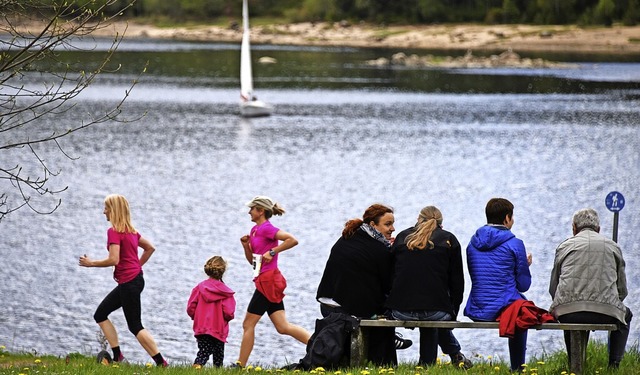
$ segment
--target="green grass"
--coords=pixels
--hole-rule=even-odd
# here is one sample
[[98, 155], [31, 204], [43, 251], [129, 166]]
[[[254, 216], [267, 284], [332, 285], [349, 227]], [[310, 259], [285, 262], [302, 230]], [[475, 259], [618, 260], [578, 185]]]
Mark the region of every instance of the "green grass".
[[[200, 370], [192, 369], [190, 363], [171, 363], [170, 368], [158, 368], [150, 364], [123, 364], [106, 366], [96, 363], [95, 357], [74, 353], [62, 357], [24, 353], [9, 353], [0, 345], [0, 374], [30, 375], [41, 374], [95, 374], [99, 375], [124, 374], [146, 375], [155, 374], [176, 375], [180, 374], [241, 375], [260, 375], [277, 374], [288, 375], [309, 373], [319, 375], [432, 375], [487, 374], [504, 375], [511, 374], [508, 364], [501, 362], [494, 362], [491, 357], [473, 357], [474, 367], [467, 371], [456, 368], [448, 363], [448, 358], [441, 363], [430, 367], [421, 367], [414, 364], [404, 363], [395, 368], [383, 368], [371, 367], [334, 370], [315, 369], [309, 372], [299, 371], [284, 371], [277, 368], [261, 367], [248, 367], [242, 370], [224, 368], [220, 369], [208, 366]], [[640, 374], [640, 355], [637, 345], [629, 348], [619, 370], [611, 370], [607, 368], [607, 353], [606, 344], [591, 341], [588, 348], [586, 374], [606, 375], [611, 374], [627, 375]], [[566, 354], [562, 351], [530, 359], [523, 372], [529, 374], [569, 375]]]

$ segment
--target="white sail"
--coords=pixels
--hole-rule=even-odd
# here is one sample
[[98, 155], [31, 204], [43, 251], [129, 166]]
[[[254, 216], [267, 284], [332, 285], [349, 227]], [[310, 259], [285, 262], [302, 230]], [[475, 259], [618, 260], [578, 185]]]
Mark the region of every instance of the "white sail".
[[243, 7], [242, 11], [243, 21], [243, 34], [241, 48], [240, 78], [242, 99], [247, 101], [251, 100], [253, 91], [251, 58], [250, 45], [249, 24], [248, 5], [247, 0], [243, 0]]
[[257, 99], [253, 93], [253, 82], [250, 46], [249, 11], [248, 10], [248, 0], [243, 0], [243, 7], [242, 11], [243, 19], [243, 34], [241, 48], [240, 74], [241, 94], [240, 111], [242, 116], [246, 117], [269, 116], [273, 110], [273, 106]]

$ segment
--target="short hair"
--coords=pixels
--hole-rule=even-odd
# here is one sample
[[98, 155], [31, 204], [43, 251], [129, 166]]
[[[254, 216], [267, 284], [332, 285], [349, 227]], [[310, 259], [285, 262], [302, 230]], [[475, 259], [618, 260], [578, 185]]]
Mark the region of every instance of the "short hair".
[[508, 200], [504, 198], [493, 198], [488, 201], [485, 210], [488, 225], [489, 224], [503, 224], [506, 217], [512, 217], [513, 213], [514, 205]]
[[578, 210], [574, 213], [572, 222], [576, 229], [576, 233], [584, 229], [589, 228], [599, 232], [600, 228], [598, 213], [594, 209], [590, 208], [586, 208]]
[[223, 275], [226, 270], [226, 263], [224, 259], [220, 256], [213, 256], [205, 263], [204, 268], [204, 272], [210, 277], [217, 280], [221, 280]]

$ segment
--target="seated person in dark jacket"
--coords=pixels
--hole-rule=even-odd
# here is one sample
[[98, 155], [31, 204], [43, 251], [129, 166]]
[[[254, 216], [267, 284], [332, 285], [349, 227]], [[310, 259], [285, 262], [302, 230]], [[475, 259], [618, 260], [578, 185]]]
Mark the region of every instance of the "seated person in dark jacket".
[[[416, 225], [401, 232], [396, 238], [392, 247], [392, 253], [394, 257], [394, 270], [391, 291], [385, 306], [390, 309], [393, 318], [399, 320], [455, 320], [463, 299], [464, 281], [461, 247], [456, 237], [451, 233], [442, 229], [443, 218], [439, 209], [433, 206], [428, 206], [421, 209]], [[443, 352], [451, 357], [452, 364], [458, 367], [470, 368], [473, 364], [461, 352], [461, 348], [451, 329], [420, 328], [420, 353], [419, 364], [431, 365], [436, 363], [438, 343], [442, 348]]]
[[[390, 251], [394, 220], [393, 210], [389, 207], [379, 204], [374, 204], [365, 211], [362, 219], [354, 219], [346, 222], [342, 235], [333, 246], [318, 289], [316, 298], [321, 304], [321, 312], [324, 317], [333, 312], [343, 312], [360, 318], [369, 319], [385, 314], [384, 303], [391, 286], [391, 255]], [[367, 359], [377, 365], [396, 365], [397, 361], [394, 329], [385, 327], [368, 329], [369, 341]]]
[[[618, 323], [619, 329], [609, 334], [609, 367], [617, 368], [624, 355], [632, 313], [630, 309], [623, 304], [627, 291], [625, 264], [620, 247], [613, 241], [599, 234], [600, 228], [597, 211], [588, 208], [577, 211], [574, 215], [572, 222], [573, 236], [560, 244], [556, 250], [554, 265], [551, 275], [549, 291], [553, 299], [550, 310], [561, 323]], [[565, 330], [565, 342], [571, 363], [571, 335]]]

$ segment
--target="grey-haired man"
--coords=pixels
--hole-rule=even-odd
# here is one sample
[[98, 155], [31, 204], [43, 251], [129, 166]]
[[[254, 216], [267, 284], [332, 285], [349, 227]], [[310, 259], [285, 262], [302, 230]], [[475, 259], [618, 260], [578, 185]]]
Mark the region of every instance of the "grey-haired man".
[[[627, 293], [625, 262], [618, 244], [600, 234], [600, 225], [597, 212], [589, 207], [576, 212], [573, 217], [573, 236], [561, 243], [556, 250], [554, 265], [551, 275], [549, 291], [553, 299], [550, 310], [561, 323], [618, 323], [619, 329], [609, 334], [609, 367], [618, 368], [623, 357], [628, 336], [632, 313], [623, 303]], [[569, 357], [571, 353], [570, 334], [565, 330], [565, 342]]]

